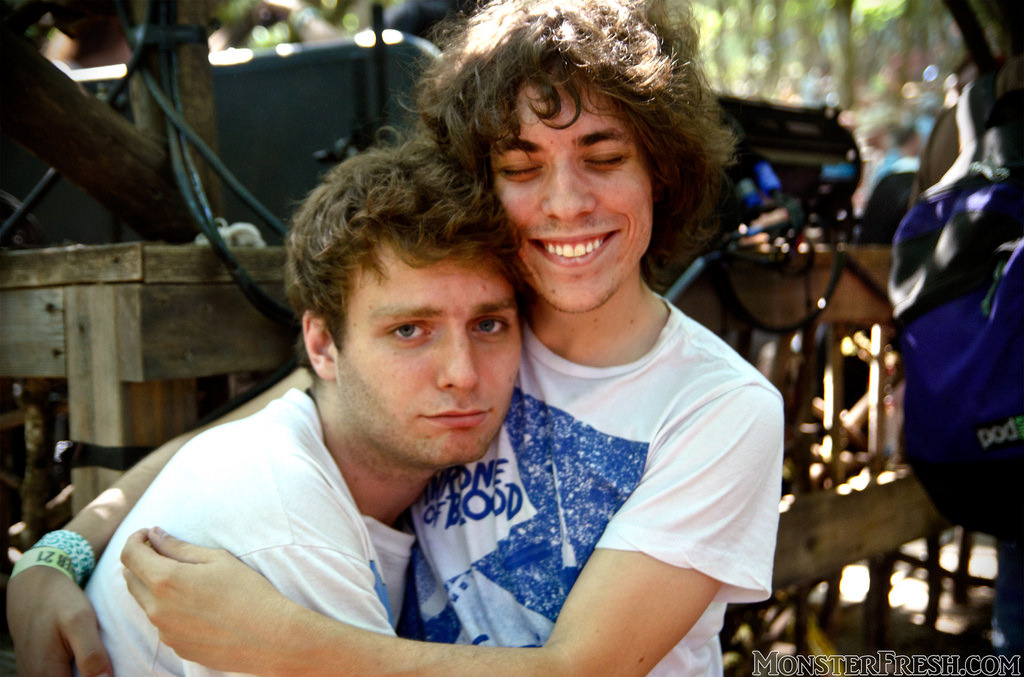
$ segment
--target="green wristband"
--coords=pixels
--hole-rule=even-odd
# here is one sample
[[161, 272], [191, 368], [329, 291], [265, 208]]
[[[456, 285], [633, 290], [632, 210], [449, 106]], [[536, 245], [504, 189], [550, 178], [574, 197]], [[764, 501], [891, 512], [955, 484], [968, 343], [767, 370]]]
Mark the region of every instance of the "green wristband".
[[35, 566], [46, 566], [63, 572], [73, 581], [77, 582], [71, 557], [61, 549], [49, 546], [40, 546], [28, 549], [15, 565], [11, 575], [12, 579], [22, 571]]

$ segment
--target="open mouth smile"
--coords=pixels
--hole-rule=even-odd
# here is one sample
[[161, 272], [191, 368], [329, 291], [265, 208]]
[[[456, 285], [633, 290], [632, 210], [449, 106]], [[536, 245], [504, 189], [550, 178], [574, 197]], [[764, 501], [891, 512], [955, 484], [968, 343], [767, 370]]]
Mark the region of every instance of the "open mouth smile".
[[574, 259], [582, 257], [597, 250], [603, 245], [606, 240], [606, 236], [604, 236], [573, 243], [567, 242], [562, 243], [551, 241], [547, 241], [537, 240], [538, 244], [550, 254], [559, 257], [566, 259]]

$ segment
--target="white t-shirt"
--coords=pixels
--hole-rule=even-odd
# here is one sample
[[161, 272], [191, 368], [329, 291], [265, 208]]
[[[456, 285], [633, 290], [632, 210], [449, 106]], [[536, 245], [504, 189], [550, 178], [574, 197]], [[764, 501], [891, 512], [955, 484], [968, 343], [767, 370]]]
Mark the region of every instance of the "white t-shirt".
[[199, 545], [224, 548], [266, 577], [284, 595], [327, 616], [382, 633], [394, 634], [389, 608], [397, 621], [412, 537], [361, 514], [324, 442], [315, 404], [306, 394], [293, 389], [251, 417], [211, 429], [192, 440], [175, 455], [120, 526], [85, 589], [97, 612], [103, 643], [110, 654], [116, 675], [208, 675], [223, 674], [183, 660], [159, 641], [157, 633], [128, 591], [122, 575], [119, 557], [127, 536], [139, 529], [159, 525], [172, 535]]
[[711, 332], [674, 308], [653, 350], [636, 362], [605, 369], [573, 364], [552, 353], [527, 329], [524, 338], [524, 355], [510, 413], [500, 435], [481, 461], [441, 473], [411, 509], [419, 544], [414, 545], [411, 580], [400, 632], [434, 641], [506, 646], [539, 646], [545, 642], [572, 585], [595, 547], [642, 552], [676, 566], [699, 570], [724, 584], [710, 606], [690, 632], [650, 674], [680, 676], [714, 675], [722, 673], [719, 635], [727, 602], [751, 602], [769, 597], [778, 516], [783, 448], [783, 410], [780, 394], [748, 363]]

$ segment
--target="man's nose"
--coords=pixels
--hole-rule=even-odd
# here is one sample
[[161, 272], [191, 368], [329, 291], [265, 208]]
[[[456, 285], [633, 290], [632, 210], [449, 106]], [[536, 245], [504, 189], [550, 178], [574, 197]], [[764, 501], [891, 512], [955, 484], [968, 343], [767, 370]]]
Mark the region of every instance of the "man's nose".
[[592, 211], [596, 203], [596, 198], [591, 186], [579, 169], [568, 165], [554, 165], [548, 173], [544, 185], [544, 195], [542, 201], [542, 208], [547, 216], [560, 220], [569, 220]]
[[479, 379], [479, 373], [477, 361], [470, 338], [466, 334], [458, 333], [446, 338], [443, 348], [438, 357], [438, 386], [443, 389], [470, 390], [475, 387]]

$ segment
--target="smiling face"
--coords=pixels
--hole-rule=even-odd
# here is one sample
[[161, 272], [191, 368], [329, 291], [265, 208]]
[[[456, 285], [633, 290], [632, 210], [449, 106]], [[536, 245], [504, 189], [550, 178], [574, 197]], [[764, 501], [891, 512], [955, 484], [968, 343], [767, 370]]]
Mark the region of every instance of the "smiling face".
[[452, 465], [470, 462], [480, 457], [501, 425], [508, 407], [520, 356], [520, 333], [514, 290], [507, 280], [484, 263], [473, 266], [446, 261], [418, 268], [410, 267], [387, 249], [380, 253], [382, 276], [364, 269], [356, 277], [350, 295], [342, 348], [338, 349], [326, 333], [321, 321], [308, 314], [304, 320], [304, 332], [314, 370], [325, 383], [319, 385], [317, 400], [329, 449], [344, 449], [347, 460], [383, 475], [427, 473]]
[[601, 308], [613, 297], [642, 292], [640, 262], [651, 240], [654, 188], [647, 157], [624, 119], [616, 114], [606, 98], [590, 97], [576, 121], [565, 127], [572, 119], [573, 107], [567, 104], [553, 120], [541, 121], [529, 107], [529, 89], [520, 94], [518, 108], [521, 127], [519, 136], [497, 145], [490, 158], [495, 188], [506, 212], [524, 240], [520, 256], [537, 297], [561, 313], [582, 313]]

